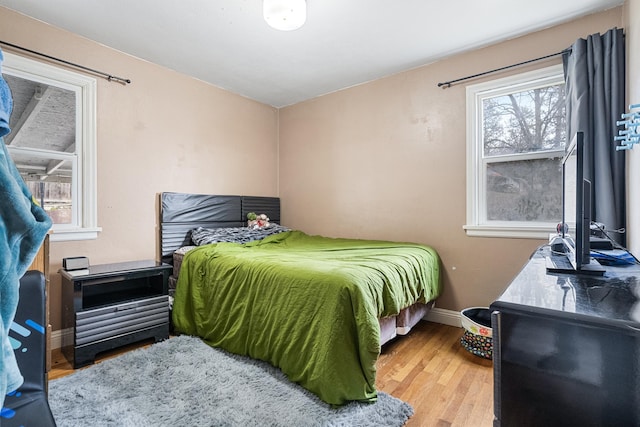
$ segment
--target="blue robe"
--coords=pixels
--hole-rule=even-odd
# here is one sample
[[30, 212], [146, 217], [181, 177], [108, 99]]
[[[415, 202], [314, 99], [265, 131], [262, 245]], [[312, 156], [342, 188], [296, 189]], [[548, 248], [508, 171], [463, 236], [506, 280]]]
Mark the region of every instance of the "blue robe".
[[10, 89], [1, 74], [2, 52], [0, 49], [0, 217], [0, 407], [4, 400], [6, 393], [16, 390], [23, 382], [8, 335], [9, 328], [13, 320], [18, 302], [19, 288], [19, 280], [31, 263], [51, 226], [51, 220], [43, 209], [35, 203], [32, 196], [8, 153], [3, 137], [10, 132], [9, 119], [13, 104]]

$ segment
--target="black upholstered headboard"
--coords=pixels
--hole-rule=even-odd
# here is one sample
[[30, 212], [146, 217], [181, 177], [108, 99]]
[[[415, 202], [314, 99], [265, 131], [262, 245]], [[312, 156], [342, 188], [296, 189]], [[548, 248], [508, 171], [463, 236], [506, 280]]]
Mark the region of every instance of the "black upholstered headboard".
[[265, 213], [273, 222], [280, 223], [280, 199], [276, 197], [244, 196], [211, 195], [165, 192], [160, 194], [160, 245], [162, 262], [172, 263], [172, 255], [175, 250], [182, 246], [190, 244], [190, 230], [199, 227], [211, 228], [230, 227], [238, 227], [246, 225], [246, 216], [248, 212]]

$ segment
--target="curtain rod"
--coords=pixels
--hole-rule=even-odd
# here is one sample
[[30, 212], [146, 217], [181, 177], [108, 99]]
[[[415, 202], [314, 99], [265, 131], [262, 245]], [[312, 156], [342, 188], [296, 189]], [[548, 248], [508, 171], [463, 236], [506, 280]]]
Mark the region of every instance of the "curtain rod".
[[4, 45], [42, 57], [46, 58], [50, 60], [58, 62], [93, 73], [101, 76], [105, 78], [110, 82], [114, 81], [125, 85], [131, 83], [131, 80], [129, 79], [119, 77], [100, 71], [81, 65], [77, 64], [58, 58], [16, 45], [11, 43], [5, 42], [0, 40], [0, 44]]
[[437, 86], [445, 89], [451, 87], [452, 84], [462, 81], [471, 79], [493, 73], [501, 71], [519, 66], [538, 61], [560, 55], [571, 51], [571, 48], [568, 48], [563, 51], [548, 55], [533, 59], [499, 68], [468, 76], [445, 82], [438, 83]]

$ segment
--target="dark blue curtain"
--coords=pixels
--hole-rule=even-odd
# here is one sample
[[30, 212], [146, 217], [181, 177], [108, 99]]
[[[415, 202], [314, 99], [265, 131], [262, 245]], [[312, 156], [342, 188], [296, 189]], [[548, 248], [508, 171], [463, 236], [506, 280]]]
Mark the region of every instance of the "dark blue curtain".
[[[606, 229], [610, 231], [626, 228], [625, 173], [625, 151], [616, 151], [614, 137], [618, 135], [618, 127], [616, 123], [625, 109], [625, 58], [624, 35], [622, 29], [614, 28], [602, 35], [595, 34], [583, 39], [578, 39], [563, 56], [563, 60], [566, 88], [567, 138], [569, 142], [579, 130], [584, 132], [585, 149], [588, 159], [584, 176], [592, 181], [593, 204], [592, 219], [605, 225]], [[626, 244], [625, 233], [612, 232], [608, 234], [622, 245]]]

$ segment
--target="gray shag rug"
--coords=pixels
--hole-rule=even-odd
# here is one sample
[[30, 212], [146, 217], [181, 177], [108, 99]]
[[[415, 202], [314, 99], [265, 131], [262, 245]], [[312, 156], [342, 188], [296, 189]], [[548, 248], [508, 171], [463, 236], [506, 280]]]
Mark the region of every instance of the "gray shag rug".
[[289, 381], [282, 372], [266, 363], [235, 355], [211, 347], [196, 337], [179, 336], [144, 348], [138, 349], [78, 371], [49, 383], [49, 404], [59, 427], [76, 426], [152, 427], [175, 426], [203, 427], [208, 426], [378, 426], [383, 427], [402, 426], [414, 412], [410, 405], [380, 391], [377, 402], [372, 404], [353, 402], [334, 409], [300, 386]]

